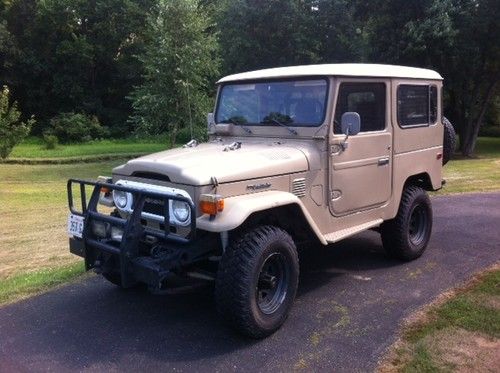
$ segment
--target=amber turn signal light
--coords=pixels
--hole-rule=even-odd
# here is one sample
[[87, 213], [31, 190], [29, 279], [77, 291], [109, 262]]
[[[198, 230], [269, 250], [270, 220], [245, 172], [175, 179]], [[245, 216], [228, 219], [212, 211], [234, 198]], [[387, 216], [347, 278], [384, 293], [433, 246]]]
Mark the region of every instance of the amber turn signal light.
[[[99, 176], [98, 175], [97, 182], [104, 183], [112, 183], [112, 178], [104, 176]], [[111, 192], [111, 190], [109, 188], [105, 187], [101, 187], [100, 190], [100, 192], [105, 194], [106, 196], [110, 194]]]
[[200, 195], [200, 208], [201, 212], [214, 216], [219, 212], [222, 212], [224, 208], [224, 199], [219, 195], [205, 194]]

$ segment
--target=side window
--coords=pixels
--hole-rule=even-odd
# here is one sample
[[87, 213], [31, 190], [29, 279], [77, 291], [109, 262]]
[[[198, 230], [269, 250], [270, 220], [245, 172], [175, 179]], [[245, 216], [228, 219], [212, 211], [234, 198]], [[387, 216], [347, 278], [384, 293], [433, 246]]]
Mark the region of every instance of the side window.
[[401, 127], [419, 126], [433, 124], [437, 121], [437, 87], [434, 85], [400, 85], [398, 88], [398, 105], [397, 109], [398, 115], [398, 122]]
[[385, 129], [386, 103], [386, 87], [384, 83], [341, 83], [340, 85], [335, 115], [334, 129], [334, 133], [341, 134], [341, 129], [340, 124], [342, 115], [346, 112], [356, 112], [360, 115], [361, 121], [361, 132], [380, 131]]

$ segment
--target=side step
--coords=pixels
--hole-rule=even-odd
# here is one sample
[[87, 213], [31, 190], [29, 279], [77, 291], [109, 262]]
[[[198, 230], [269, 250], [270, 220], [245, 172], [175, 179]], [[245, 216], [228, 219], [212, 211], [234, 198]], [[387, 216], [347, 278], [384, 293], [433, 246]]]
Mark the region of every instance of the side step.
[[378, 219], [371, 221], [352, 227], [337, 231], [324, 235], [325, 240], [329, 243], [333, 243], [341, 240], [345, 238], [356, 234], [368, 229], [375, 227], [379, 225], [383, 222], [383, 219]]

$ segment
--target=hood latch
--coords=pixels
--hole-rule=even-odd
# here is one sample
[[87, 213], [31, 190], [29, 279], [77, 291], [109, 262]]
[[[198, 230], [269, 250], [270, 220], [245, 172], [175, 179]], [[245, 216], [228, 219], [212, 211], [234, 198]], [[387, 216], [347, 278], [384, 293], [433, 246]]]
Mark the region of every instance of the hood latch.
[[224, 147], [223, 151], [230, 151], [236, 150], [241, 148], [242, 143], [240, 142], [234, 142], [229, 145]]

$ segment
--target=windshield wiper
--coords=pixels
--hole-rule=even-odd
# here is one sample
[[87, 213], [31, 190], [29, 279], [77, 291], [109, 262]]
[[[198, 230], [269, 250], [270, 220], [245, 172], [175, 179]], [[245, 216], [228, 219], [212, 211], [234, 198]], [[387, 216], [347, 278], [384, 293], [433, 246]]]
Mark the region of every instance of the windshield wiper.
[[236, 125], [240, 126], [247, 134], [252, 134], [253, 132], [247, 127], [243, 125], [239, 124]]
[[295, 135], [298, 135], [297, 131], [289, 127], [285, 124], [273, 118], [269, 118], [262, 121], [261, 123], [265, 124], [266, 123], [274, 123], [280, 126], [285, 128], [291, 133]]
[[252, 134], [253, 132], [247, 127], [242, 124], [237, 122], [236, 120], [231, 119], [227, 119], [221, 122], [222, 123], [228, 123], [239, 126], [240, 127], [248, 134]]

